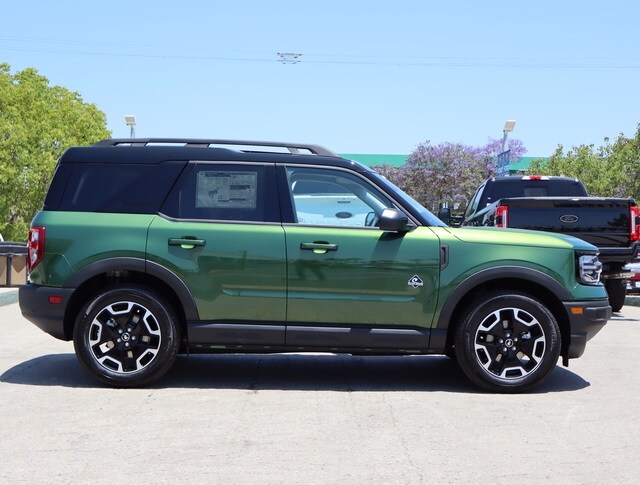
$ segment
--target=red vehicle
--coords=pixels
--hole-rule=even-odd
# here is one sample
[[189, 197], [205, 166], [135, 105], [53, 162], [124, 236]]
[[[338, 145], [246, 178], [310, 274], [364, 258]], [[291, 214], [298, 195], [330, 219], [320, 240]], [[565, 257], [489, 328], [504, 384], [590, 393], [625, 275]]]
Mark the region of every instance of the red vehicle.
[[640, 293], [640, 264], [633, 264], [633, 263], [626, 266], [625, 269], [634, 272], [635, 270], [635, 274], [627, 280], [627, 293]]

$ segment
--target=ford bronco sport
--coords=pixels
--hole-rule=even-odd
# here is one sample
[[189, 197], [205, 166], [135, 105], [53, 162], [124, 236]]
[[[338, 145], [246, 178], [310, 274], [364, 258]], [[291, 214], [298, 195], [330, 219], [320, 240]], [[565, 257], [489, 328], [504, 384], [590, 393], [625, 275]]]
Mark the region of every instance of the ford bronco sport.
[[450, 228], [373, 170], [314, 145], [221, 140], [125, 139], [102, 141], [93, 146], [69, 148], [60, 158], [42, 209], [33, 219], [28, 242], [28, 284], [20, 288], [19, 299], [22, 315], [56, 338], [73, 341], [79, 361], [97, 380], [115, 387], [145, 386], [157, 380], [169, 369], [178, 353], [247, 352], [322, 352], [379, 355], [445, 354], [454, 357], [470, 380], [488, 391], [522, 392], [544, 381], [562, 355], [563, 364], [582, 355], [587, 341], [602, 328], [612, 313], [600, 277], [601, 266], [594, 246], [576, 238], [539, 232], [485, 228]]

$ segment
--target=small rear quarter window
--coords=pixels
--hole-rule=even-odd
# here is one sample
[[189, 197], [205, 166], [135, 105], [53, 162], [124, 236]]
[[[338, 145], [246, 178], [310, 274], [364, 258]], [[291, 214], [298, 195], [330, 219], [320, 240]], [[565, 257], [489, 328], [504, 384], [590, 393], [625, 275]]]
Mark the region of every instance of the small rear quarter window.
[[186, 162], [166, 162], [159, 164], [121, 164], [83, 163], [75, 164], [60, 204], [59, 210], [68, 211], [103, 212], [149, 214], [157, 212]]

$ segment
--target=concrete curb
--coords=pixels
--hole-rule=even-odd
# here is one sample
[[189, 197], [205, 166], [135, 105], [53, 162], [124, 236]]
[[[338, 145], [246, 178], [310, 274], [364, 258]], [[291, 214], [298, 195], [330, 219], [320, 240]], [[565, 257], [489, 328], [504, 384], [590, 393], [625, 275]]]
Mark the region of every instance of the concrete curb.
[[18, 292], [17, 288], [9, 291], [3, 291], [0, 295], [0, 306], [3, 306], [16, 303], [18, 302]]
[[624, 305], [627, 306], [640, 306], [640, 296], [634, 295], [627, 295], [625, 299], [625, 301]]

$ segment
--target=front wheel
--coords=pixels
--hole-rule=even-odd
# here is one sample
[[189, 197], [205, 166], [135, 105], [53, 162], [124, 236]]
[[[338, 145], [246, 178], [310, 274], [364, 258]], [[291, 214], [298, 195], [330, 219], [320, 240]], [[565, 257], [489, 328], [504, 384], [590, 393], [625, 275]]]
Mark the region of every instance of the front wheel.
[[477, 300], [463, 317], [456, 333], [455, 350], [458, 363], [465, 374], [477, 385], [487, 390], [512, 393], [525, 391], [543, 382], [554, 368], [560, 353], [560, 334], [558, 325], [553, 315], [544, 305], [527, 295], [513, 292], [497, 292], [480, 301]]
[[143, 287], [131, 285], [107, 289], [91, 298], [78, 315], [74, 330], [74, 345], [77, 357], [86, 369], [98, 380], [113, 387], [135, 387], [147, 385], [161, 377], [173, 363], [179, 347], [179, 329], [176, 316], [171, 307], [166, 304], [162, 298], [153, 291]]

